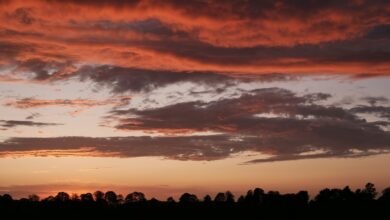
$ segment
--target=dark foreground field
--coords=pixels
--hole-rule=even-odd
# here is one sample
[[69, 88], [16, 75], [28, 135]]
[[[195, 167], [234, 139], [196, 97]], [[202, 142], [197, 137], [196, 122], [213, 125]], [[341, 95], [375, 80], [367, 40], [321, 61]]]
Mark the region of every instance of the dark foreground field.
[[341, 189], [324, 189], [310, 201], [307, 191], [301, 191], [295, 194], [281, 194], [275, 191], [264, 192], [259, 187], [236, 199], [231, 192], [218, 193], [214, 198], [207, 196], [199, 200], [196, 195], [185, 193], [176, 202], [173, 198], [169, 198], [165, 201], [159, 201], [155, 199], [146, 199], [143, 193], [133, 192], [124, 197], [112, 191], [104, 193], [100, 191], [78, 195], [70, 195], [64, 192], [59, 192], [55, 197], [51, 196], [41, 200], [37, 195], [31, 195], [27, 198], [15, 200], [8, 194], [0, 195], [0, 216], [6, 217], [0, 219], [13, 219], [19, 217], [39, 219], [70, 219], [74, 218], [93, 219], [99, 218], [112, 219], [146, 219], [210, 219], [273, 219], [277, 218], [292, 219], [326, 219], [343, 218], [390, 219], [390, 188], [385, 189], [379, 196], [373, 184], [368, 183], [364, 188], [353, 191], [348, 187]]

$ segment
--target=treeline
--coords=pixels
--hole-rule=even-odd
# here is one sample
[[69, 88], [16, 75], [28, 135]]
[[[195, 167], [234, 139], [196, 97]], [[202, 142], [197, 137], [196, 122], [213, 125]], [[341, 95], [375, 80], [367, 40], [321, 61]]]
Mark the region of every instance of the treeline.
[[230, 217], [242, 218], [263, 217], [314, 218], [353, 217], [365, 217], [369, 218], [378, 217], [390, 217], [390, 187], [385, 189], [379, 196], [373, 183], [367, 183], [364, 188], [353, 191], [347, 186], [342, 189], [323, 189], [311, 201], [307, 191], [289, 194], [282, 194], [277, 191], [270, 191], [266, 192], [260, 188], [248, 191], [246, 195], [242, 195], [237, 198], [230, 191], [217, 193], [213, 199], [210, 195], [200, 198], [193, 194], [183, 193], [177, 201], [172, 196], [163, 201], [153, 198], [149, 199], [141, 192], [134, 192], [125, 196], [119, 195], [112, 191], [105, 192], [99, 191], [77, 195], [60, 192], [56, 195], [41, 199], [36, 195], [31, 195], [26, 198], [15, 200], [8, 194], [0, 195], [0, 214], [4, 216], [39, 217], [49, 217], [64, 218], [85, 216], [92, 217], [102, 217], [125, 216], [145, 218], [152, 217], [187, 218]]

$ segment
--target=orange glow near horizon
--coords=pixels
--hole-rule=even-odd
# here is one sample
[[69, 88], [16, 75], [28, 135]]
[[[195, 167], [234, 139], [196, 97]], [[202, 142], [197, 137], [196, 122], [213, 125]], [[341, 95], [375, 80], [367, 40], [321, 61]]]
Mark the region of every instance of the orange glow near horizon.
[[328, 187], [337, 187], [341, 188], [348, 185], [352, 188], [362, 188], [366, 182], [374, 182], [379, 190], [387, 187], [390, 180], [390, 176], [386, 170], [373, 169], [369, 167], [385, 167], [390, 157], [386, 154], [357, 160], [351, 159], [331, 159], [309, 160], [251, 165], [238, 165], [242, 161], [239, 157], [212, 162], [171, 161], [158, 158], [140, 158], [126, 159], [79, 157], [66, 157], [62, 158], [50, 157], [27, 157], [15, 159], [10, 158], [0, 160], [2, 168], [7, 164], [13, 167], [6, 169], [1, 169], [0, 173], [4, 178], [0, 187], [1, 191], [5, 193], [7, 189], [19, 196], [27, 196], [33, 190], [42, 197], [55, 194], [59, 191], [66, 191], [70, 193], [84, 193], [99, 190], [107, 191], [112, 190], [124, 195], [134, 191], [143, 191], [149, 198], [154, 197], [164, 200], [172, 194], [177, 199], [183, 192], [190, 192], [198, 194], [202, 197], [206, 194], [214, 195], [218, 192], [230, 190], [238, 196], [255, 187], [260, 187], [266, 190], [277, 190], [284, 193], [293, 192], [305, 189], [313, 196], [321, 189]]

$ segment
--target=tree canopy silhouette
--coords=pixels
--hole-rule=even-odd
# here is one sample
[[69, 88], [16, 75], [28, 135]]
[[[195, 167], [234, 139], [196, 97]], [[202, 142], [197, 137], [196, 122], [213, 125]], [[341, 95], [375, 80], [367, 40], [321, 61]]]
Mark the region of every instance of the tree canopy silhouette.
[[281, 194], [277, 191], [270, 191], [266, 192], [260, 188], [251, 189], [244, 195], [240, 195], [236, 201], [233, 193], [229, 191], [216, 193], [213, 200], [210, 195], [205, 195], [201, 201], [195, 194], [183, 193], [177, 203], [173, 197], [169, 197], [164, 201], [160, 201], [154, 198], [148, 200], [144, 193], [136, 191], [129, 194], [125, 197], [112, 191], [77, 194], [70, 195], [65, 192], [59, 192], [54, 196], [49, 196], [42, 199], [36, 194], [31, 194], [27, 198], [15, 199], [9, 194], [0, 195], [0, 213], [6, 216], [36, 217], [49, 216], [61, 213], [61, 217], [70, 216], [106, 217], [121, 216], [131, 216], [143, 218], [168, 216], [172, 218], [184, 218], [189, 216], [203, 218], [207, 215], [219, 218], [225, 217], [250, 218], [254, 217], [265, 218], [281, 217], [290, 218], [298, 217], [302, 219], [311, 219], [312, 216], [330, 217], [337, 212], [338, 216], [347, 218], [356, 217], [364, 217], [371, 218], [378, 216], [387, 215], [390, 208], [390, 187], [384, 189], [382, 193], [378, 193], [373, 183], [367, 183], [364, 188], [353, 191], [347, 186], [341, 189], [337, 188], [326, 188], [322, 190], [310, 200], [308, 192], [302, 190], [296, 193]]

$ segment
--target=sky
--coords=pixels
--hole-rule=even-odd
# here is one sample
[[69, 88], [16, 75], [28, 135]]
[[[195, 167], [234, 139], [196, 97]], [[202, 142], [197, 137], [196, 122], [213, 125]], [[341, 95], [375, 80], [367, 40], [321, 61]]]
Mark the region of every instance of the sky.
[[306, 188], [312, 196], [324, 187], [341, 187], [362, 188], [366, 182], [374, 182], [379, 190], [390, 186], [390, 37], [390, 1], [378, 0], [319, 1], [313, 0], [294, 1], [246, 0], [219, 1], [203, 0], [177, 1], [138, 0], [120, 1], [0, 0], [0, 194], [9, 193], [15, 197], [22, 197], [34, 193], [44, 197], [63, 190], [72, 193], [114, 190], [123, 194], [141, 190], [149, 198], [165, 199], [171, 195], [177, 197], [187, 191], [201, 196], [229, 190], [238, 195], [256, 187], [283, 192], [296, 192]]

